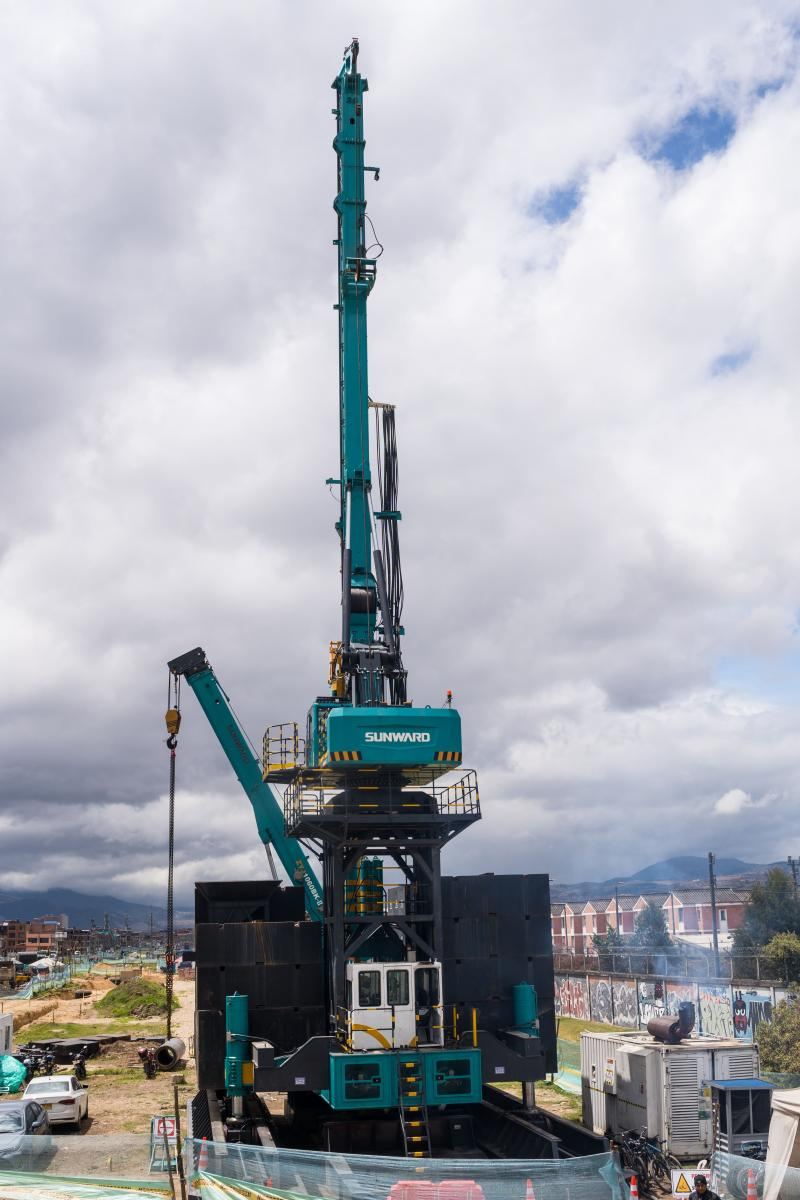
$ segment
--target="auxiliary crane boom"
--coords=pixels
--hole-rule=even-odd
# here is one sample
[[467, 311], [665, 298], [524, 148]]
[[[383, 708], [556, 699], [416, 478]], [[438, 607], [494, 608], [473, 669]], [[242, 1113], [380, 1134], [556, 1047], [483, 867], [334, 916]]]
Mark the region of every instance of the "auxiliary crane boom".
[[203, 650], [199, 647], [171, 661], [168, 665], [173, 675], [185, 678], [198, 700], [252, 806], [260, 838], [267, 848], [273, 846], [291, 882], [303, 885], [306, 911], [309, 919], [322, 921], [322, 898], [320, 885], [300, 843], [285, 834], [282, 806], [273, 786], [264, 780], [261, 763], [254, 752]]

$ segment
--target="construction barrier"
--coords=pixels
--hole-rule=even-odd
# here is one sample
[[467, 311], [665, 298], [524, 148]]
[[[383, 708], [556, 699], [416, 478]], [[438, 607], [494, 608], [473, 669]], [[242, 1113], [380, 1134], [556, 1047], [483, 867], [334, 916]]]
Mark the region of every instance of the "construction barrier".
[[[705, 1173], [711, 1188], [725, 1200], [764, 1200], [766, 1196], [772, 1200], [800, 1200], [800, 1168], [769, 1164], [748, 1157], [719, 1153], [712, 1158], [711, 1167]], [[694, 1170], [687, 1172], [688, 1183], [693, 1183]]]
[[[525, 1200], [533, 1194], [536, 1200], [609, 1200], [621, 1200], [628, 1195], [621, 1172], [610, 1154], [555, 1160], [410, 1159], [367, 1155], [352, 1155], [222, 1144], [201, 1140], [186, 1140], [185, 1153], [187, 1179], [201, 1188], [204, 1199], [249, 1194], [284, 1197], [296, 1196], [354, 1198], [361, 1200]], [[229, 1190], [239, 1184], [241, 1191]]]
[[553, 1079], [554, 1084], [561, 1090], [569, 1094], [580, 1097], [582, 1093], [581, 1082], [580, 1044], [557, 1038], [557, 1062], [558, 1070]]

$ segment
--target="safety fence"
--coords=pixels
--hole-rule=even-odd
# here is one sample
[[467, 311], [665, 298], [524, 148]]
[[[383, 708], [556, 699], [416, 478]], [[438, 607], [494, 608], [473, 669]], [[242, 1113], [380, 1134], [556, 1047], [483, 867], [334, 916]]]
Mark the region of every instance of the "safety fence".
[[687, 981], [729, 982], [738, 987], [756, 983], [768, 986], [786, 986], [792, 982], [789, 970], [776, 972], [774, 962], [753, 951], [738, 953], [727, 951], [721, 952], [718, 964], [712, 951], [696, 947], [685, 950], [674, 944], [669, 950], [620, 950], [596, 952], [581, 952], [554, 945], [554, 967], [557, 972], [667, 977]]
[[746, 1200], [754, 1195], [760, 1200], [800, 1200], [800, 1168], [787, 1166], [781, 1163], [766, 1163], [744, 1156], [719, 1153], [712, 1158], [710, 1169], [697, 1170], [687, 1167], [683, 1170], [686, 1182], [692, 1188], [697, 1174], [704, 1174], [711, 1187], [725, 1200]]
[[527, 1200], [529, 1181], [537, 1200], [600, 1200], [604, 1197], [623, 1200], [622, 1177], [615, 1160], [609, 1153], [570, 1159], [505, 1160], [443, 1159], [414, 1160], [366, 1155], [349, 1155], [193, 1141], [186, 1141], [186, 1174], [191, 1179], [202, 1173], [203, 1177], [247, 1184], [286, 1193], [328, 1197], [332, 1200]]
[[[186, 1139], [182, 1163], [189, 1194], [208, 1200], [237, 1197], [318, 1200], [531, 1200], [627, 1200], [630, 1190], [613, 1156], [606, 1154], [558, 1160], [403, 1159], [245, 1146]], [[174, 1160], [171, 1180], [163, 1159], [154, 1163], [153, 1146], [145, 1135], [49, 1136], [21, 1136], [10, 1143], [6, 1133], [0, 1161], [0, 1200], [111, 1200], [139, 1200], [145, 1196], [181, 1195]], [[694, 1187], [695, 1176], [701, 1172], [723, 1200], [800, 1200], [800, 1168], [718, 1153], [707, 1168], [682, 1167], [684, 1178], [677, 1194]]]
[[0, 1000], [15, 999], [29, 1000], [38, 995], [67, 985], [74, 974], [71, 968], [64, 969], [46, 974], [34, 976], [23, 986], [14, 990], [0, 993]]
[[[531, 1187], [537, 1200], [621, 1200], [627, 1195], [617, 1163], [609, 1153], [563, 1160], [408, 1159], [267, 1148], [186, 1139], [183, 1148], [184, 1171], [189, 1190], [210, 1200], [218, 1196], [244, 1195], [324, 1197], [328, 1200], [526, 1200]], [[144, 1135], [18, 1136], [0, 1157], [0, 1200], [26, 1196], [65, 1196], [89, 1200], [94, 1197], [163, 1193], [170, 1188], [165, 1156]], [[176, 1191], [179, 1195], [177, 1172], [173, 1163]]]
[[553, 1083], [563, 1091], [575, 1096], [582, 1095], [581, 1080], [580, 1047], [579, 1043], [568, 1041], [562, 1038], [557, 1038], [557, 1063], [558, 1069], [553, 1078]]

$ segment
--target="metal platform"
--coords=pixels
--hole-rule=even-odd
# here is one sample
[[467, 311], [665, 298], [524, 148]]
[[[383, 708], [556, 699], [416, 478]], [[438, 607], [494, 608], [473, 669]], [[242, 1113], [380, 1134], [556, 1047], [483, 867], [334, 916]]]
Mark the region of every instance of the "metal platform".
[[285, 828], [288, 836], [326, 841], [338, 826], [352, 833], [356, 828], [370, 831], [385, 830], [385, 837], [396, 840], [400, 832], [413, 838], [414, 830], [427, 831], [440, 845], [480, 818], [480, 801], [476, 773], [465, 769], [450, 783], [441, 785], [428, 768], [391, 774], [377, 769], [359, 767], [346, 772], [326, 768], [297, 770], [284, 795]]

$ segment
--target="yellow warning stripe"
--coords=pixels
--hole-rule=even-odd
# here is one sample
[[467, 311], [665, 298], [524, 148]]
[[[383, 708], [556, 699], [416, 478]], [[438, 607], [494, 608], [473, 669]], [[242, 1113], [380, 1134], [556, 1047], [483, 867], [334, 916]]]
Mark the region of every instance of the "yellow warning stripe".
[[360, 761], [362, 757], [361, 752], [354, 750], [348, 750], [344, 751], [332, 751], [330, 757], [332, 761]]
[[457, 762], [461, 761], [462, 756], [461, 752], [453, 751], [437, 751], [435, 754], [435, 761], [446, 761]]

